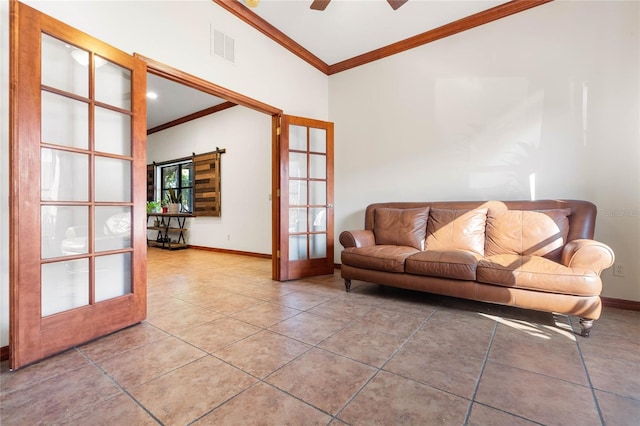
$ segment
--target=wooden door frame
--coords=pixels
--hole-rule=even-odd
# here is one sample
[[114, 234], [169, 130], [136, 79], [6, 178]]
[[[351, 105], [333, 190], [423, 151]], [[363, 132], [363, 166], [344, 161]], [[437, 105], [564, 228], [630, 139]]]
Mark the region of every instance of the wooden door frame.
[[272, 261], [272, 280], [280, 280], [280, 271], [278, 259], [278, 243], [280, 230], [279, 189], [279, 176], [280, 162], [279, 137], [280, 119], [283, 113], [281, 109], [233, 91], [203, 79], [134, 52], [134, 57], [141, 59], [147, 64], [147, 71], [152, 74], [206, 93], [271, 116], [272, 120], [272, 245], [271, 257]]

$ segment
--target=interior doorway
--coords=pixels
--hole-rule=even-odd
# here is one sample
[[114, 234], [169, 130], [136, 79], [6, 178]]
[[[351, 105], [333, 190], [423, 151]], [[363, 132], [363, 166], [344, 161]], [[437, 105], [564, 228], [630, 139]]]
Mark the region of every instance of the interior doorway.
[[271, 187], [272, 201], [272, 217], [271, 232], [272, 248], [271, 252], [272, 264], [272, 279], [277, 280], [279, 271], [277, 254], [278, 246], [278, 206], [276, 200], [276, 195], [278, 191], [278, 132], [282, 110], [254, 99], [232, 91], [210, 82], [136, 53], [134, 56], [144, 61], [147, 65], [147, 70], [150, 74], [222, 99], [233, 105], [238, 105], [271, 116], [272, 160], [272, 183]]
[[[272, 172], [271, 130], [272, 116], [147, 72], [147, 201], [156, 201], [149, 207], [154, 210], [160, 207], [157, 203], [167, 203], [167, 188], [171, 186], [183, 188], [176, 194], [183, 197], [180, 212], [195, 216], [186, 218], [186, 244], [195, 249], [241, 254], [261, 258], [271, 258], [272, 196], [271, 180]], [[153, 230], [149, 232], [150, 246], [156, 246], [158, 232]], [[210, 157], [217, 158], [215, 167], [201, 162]], [[179, 234], [169, 234], [173, 238]]]
[[334, 273], [333, 187], [333, 123], [306, 118], [284, 115], [282, 110], [214, 84], [143, 56], [136, 53], [134, 56], [146, 62], [149, 73], [169, 80], [271, 116], [272, 146], [272, 230], [272, 279], [281, 281]]

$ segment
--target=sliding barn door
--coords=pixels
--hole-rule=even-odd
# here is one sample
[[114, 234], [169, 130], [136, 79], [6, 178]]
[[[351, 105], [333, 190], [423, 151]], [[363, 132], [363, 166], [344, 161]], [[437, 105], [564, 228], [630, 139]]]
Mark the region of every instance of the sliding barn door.
[[146, 178], [146, 67], [143, 62], [18, 2], [12, 2], [11, 83], [11, 260], [10, 364], [14, 369], [143, 320], [146, 315], [146, 214], [145, 210]]
[[279, 205], [279, 236], [277, 254], [277, 280], [289, 280], [318, 275], [332, 274], [334, 270], [333, 189], [333, 123], [306, 118], [283, 115], [281, 119], [279, 185], [280, 192]]

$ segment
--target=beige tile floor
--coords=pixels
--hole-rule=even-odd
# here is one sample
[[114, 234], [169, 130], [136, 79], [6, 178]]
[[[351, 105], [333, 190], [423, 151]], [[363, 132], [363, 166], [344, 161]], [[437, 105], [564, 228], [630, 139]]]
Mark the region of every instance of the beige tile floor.
[[150, 248], [148, 259], [148, 319], [142, 323], [15, 372], [9, 372], [6, 361], [1, 366], [0, 422], [3, 426], [47, 424], [96, 425], [285, 425], [342, 424], [421, 425], [443, 424], [496, 425], [558, 424], [575, 425], [640, 425], [640, 312], [606, 308], [588, 340], [571, 333], [578, 323], [575, 319], [388, 288], [354, 281], [352, 293], [345, 293], [339, 274], [279, 284], [270, 280], [270, 260], [193, 250], [169, 252]]

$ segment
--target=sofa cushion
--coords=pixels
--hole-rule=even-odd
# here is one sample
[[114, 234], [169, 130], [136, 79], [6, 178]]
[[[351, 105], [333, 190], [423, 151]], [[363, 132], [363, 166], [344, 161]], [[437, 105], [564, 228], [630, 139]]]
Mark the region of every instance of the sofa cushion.
[[460, 210], [446, 209], [438, 209], [432, 208], [429, 213], [425, 249], [428, 250], [454, 250], [456, 249], [472, 251], [484, 256], [485, 242], [485, 228], [487, 212], [488, 209]]
[[475, 280], [476, 276], [476, 266], [481, 256], [474, 252], [463, 250], [427, 250], [412, 255], [407, 258], [405, 262], [405, 271], [411, 274], [433, 276], [464, 280]]
[[376, 244], [381, 245], [392, 245], [407, 246], [422, 250], [424, 247], [424, 242], [429, 211], [428, 207], [424, 208], [401, 209], [385, 208], [376, 209], [374, 219], [374, 232]]
[[418, 252], [415, 248], [406, 246], [384, 245], [376, 245], [356, 248], [354, 247], [344, 249], [341, 254], [341, 260], [342, 264], [367, 269], [371, 269], [389, 272], [395, 272], [402, 273], [405, 269], [405, 259], [409, 256]]
[[491, 256], [501, 254], [510, 254], [534, 256], [543, 256], [550, 259], [559, 260], [563, 246], [566, 242], [569, 229], [569, 222], [568, 217], [571, 213], [571, 209], [558, 209], [531, 211], [509, 210], [497, 212], [490, 209], [487, 216], [486, 233], [485, 256]]
[[599, 276], [594, 272], [586, 269], [566, 267], [559, 263], [539, 256], [524, 256], [509, 254], [501, 254], [487, 257], [478, 261], [476, 276], [478, 282], [493, 284], [508, 287], [580, 296], [596, 296], [600, 294], [602, 285]]

